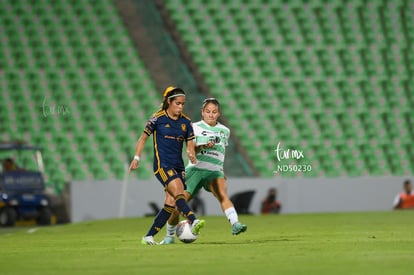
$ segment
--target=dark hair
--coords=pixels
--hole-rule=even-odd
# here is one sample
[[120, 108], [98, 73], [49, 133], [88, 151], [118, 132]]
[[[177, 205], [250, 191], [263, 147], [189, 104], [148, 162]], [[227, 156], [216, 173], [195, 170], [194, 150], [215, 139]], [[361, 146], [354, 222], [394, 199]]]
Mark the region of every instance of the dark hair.
[[169, 100], [170, 98], [173, 102], [174, 100], [174, 96], [180, 94], [185, 95], [185, 93], [183, 89], [175, 87], [170, 86], [165, 89], [163, 96], [163, 101], [160, 108], [161, 110], [165, 110], [168, 109], [169, 105], [168, 99]]
[[207, 98], [203, 101], [202, 108], [204, 111], [204, 107], [205, 108], [207, 104], [212, 103], [218, 107], [219, 111], [221, 110], [219, 101], [215, 98]]

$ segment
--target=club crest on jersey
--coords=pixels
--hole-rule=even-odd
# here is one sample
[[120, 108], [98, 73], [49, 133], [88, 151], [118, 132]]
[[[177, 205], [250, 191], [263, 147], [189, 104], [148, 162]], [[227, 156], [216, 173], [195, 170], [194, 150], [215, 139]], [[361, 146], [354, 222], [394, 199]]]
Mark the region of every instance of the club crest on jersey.
[[186, 129], [186, 124], [182, 123], [181, 126], [182, 131], [184, 131], [185, 133]]

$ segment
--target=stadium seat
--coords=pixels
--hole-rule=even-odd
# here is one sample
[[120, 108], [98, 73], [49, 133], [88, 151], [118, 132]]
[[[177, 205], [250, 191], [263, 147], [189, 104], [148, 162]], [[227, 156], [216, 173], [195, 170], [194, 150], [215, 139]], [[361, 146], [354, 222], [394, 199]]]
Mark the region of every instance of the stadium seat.
[[[412, 123], [410, 106], [414, 103], [412, 73], [414, 29], [412, 16], [401, 17], [401, 10], [407, 7], [406, 1], [371, 2], [355, 0], [347, 1], [296, 0], [292, 1], [249, 1], [235, 2], [174, 0], [165, 1], [165, 5], [212, 96], [218, 97], [223, 105], [223, 116], [232, 128], [262, 177], [273, 177], [274, 156], [267, 151], [279, 141], [289, 141], [291, 146], [299, 146], [305, 143], [312, 152], [327, 140], [333, 141], [322, 154], [306, 161], [318, 167], [315, 171], [302, 176], [343, 176], [400, 174], [414, 171], [410, 154], [403, 154], [400, 161], [388, 160], [390, 154], [398, 154], [399, 150], [410, 153], [413, 134], [409, 129]], [[6, 137], [22, 136], [51, 147], [59, 153], [47, 158], [52, 165], [48, 172], [53, 177], [70, 176], [74, 179], [120, 177], [119, 166], [109, 161], [124, 155], [125, 148], [133, 146], [148, 116], [155, 111], [160, 96], [133, 45], [113, 3], [106, 0], [92, 4], [87, 1], [34, 2], [6, 1], [7, 9], [0, 9], [1, 25], [5, 35], [1, 38], [0, 57], [3, 62], [4, 72], [0, 77], [2, 87], [9, 92], [1, 93], [0, 115], [10, 114], [0, 126], [8, 130]], [[331, 156], [333, 148], [347, 148], [349, 140], [354, 140], [357, 150], [355, 158], [336, 160]], [[45, 100], [49, 105], [69, 107], [70, 116], [51, 115], [43, 118], [41, 106]], [[62, 147], [61, 132], [72, 133], [64, 142], [81, 142], [70, 149]], [[72, 163], [84, 154], [87, 161], [78, 172]], [[145, 160], [143, 166], [147, 168], [140, 176], [151, 177], [151, 161]], [[104, 172], [91, 157], [95, 153], [100, 155]], [[388, 159], [384, 164], [369, 158], [370, 154]], [[51, 171], [58, 162], [62, 170], [59, 174]], [[49, 138], [42, 139], [38, 132], [45, 133]], [[139, 96], [142, 91], [147, 91], [147, 97]], [[396, 147], [396, 151], [382, 149]], [[56, 155], [65, 160], [62, 164]], [[148, 147], [144, 153], [151, 155]], [[97, 133], [88, 137], [90, 131]]]
[[[6, 1], [11, 8], [9, 13], [3, 13], [4, 9], [0, 9], [2, 16], [1, 25], [7, 34], [8, 43], [4, 43], [0, 53], [1, 60], [7, 60], [2, 83], [10, 91], [7, 102], [2, 99], [7, 95], [2, 93], [0, 114], [9, 114], [1, 127], [15, 124], [17, 128], [7, 127], [7, 136], [11, 139], [25, 136], [29, 141], [45, 147], [45, 163], [50, 182], [91, 179], [106, 179], [115, 175], [120, 179], [123, 175], [119, 173], [120, 165], [113, 160], [125, 155], [125, 148], [133, 149], [136, 139], [127, 138], [137, 134], [137, 124], [143, 127], [146, 119], [156, 106], [154, 100], [158, 94], [134, 48], [113, 3], [109, 0], [93, 4], [84, 1], [47, 3], [43, 1], [27, 2], [18, 2]], [[107, 127], [115, 130], [113, 138], [108, 139], [99, 134], [97, 139], [86, 137], [89, 131], [97, 132]], [[131, 96], [133, 86], [147, 87], [148, 101], [143, 101]], [[123, 69], [115, 64], [128, 64], [134, 77], [125, 76]], [[70, 112], [66, 117], [56, 111], [64, 105]], [[143, 170], [138, 176], [147, 178], [152, 176], [151, 171]], [[48, 109], [53, 107], [56, 113], [43, 114], [44, 103]], [[124, 111], [133, 113], [133, 119], [128, 120], [123, 117]], [[112, 97], [96, 96], [98, 94], [105, 95], [112, 91]], [[113, 104], [113, 98], [119, 99], [120, 104]], [[147, 166], [152, 162], [144, 160], [143, 166]], [[103, 151], [104, 157], [96, 159]], [[3, 102], [10, 105], [3, 109]], [[120, 88], [111, 90], [112, 86]], [[116, 132], [124, 131], [118, 136]], [[63, 133], [69, 134], [66, 139]], [[72, 141], [78, 143], [71, 146]], [[124, 124], [116, 123], [123, 120]], [[56, 171], [56, 167], [62, 170]]]
[[[366, 158], [367, 153], [363, 146], [373, 148], [369, 141], [376, 138], [379, 144], [390, 145], [397, 137], [398, 129], [392, 121], [404, 121], [402, 113], [399, 119], [392, 116], [393, 108], [400, 106], [403, 110], [410, 100], [407, 96], [408, 87], [404, 83], [410, 70], [401, 56], [402, 50], [397, 46], [384, 51], [387, 47], [385, 33], [392, 33], [387, 39], [392, 45], [405, 45], [407, 38], [400, 25], [391, 26], [392, 18], [400, 17], [396, 12], [403, 2], [392, 3], [353, 1], [294, 1], [243, 2], [243, 8], [233, 2], [223, 6], [218, 11], [214, 3], [203, 3], [206, 9], [196, 9], [197, 4], [193, 2], [189, 10], [198, 10], [195, 22], [184, 20], [189, 13], [182, 13], [186, 8], [187, 1], [177, 0], [166, 3], [167, 9], [174, 15], [173, 20], [179, 29], [181, 24], [201, 35], [199, 40], [209, 42], [206, 48], [195, 46], [193, 36], [184, 36], [184, 40], [195, 59], [214, 96], [221, 97], [224, 104], [231, 104], [233, 112], [223, 112], [238, 133], [251, 129], [263, 140], [269, 130], [261, 125], [277, 128], [276, 139], [291, 140], [292, 145], [306, 139], [309, 144], [320, 144], [319, 139], [333, 140], [336, 145], [346, 149], [348, 140], [355, 140], [360, 152], [356, 152], [358, 158], [341, 161], [332, 169], [332, 159], [323, 156], [313, 161], [321, 166], [318, 175], [341, 176], [346, 175], [359, 176], [365, 173], [376, 175], [389, 172], [386, 164], [383, 173], [375, 161]], [[241, 141], [263, 176], [272, 176], [270, 169], [273, 160], [270, 156], [264, 160], [260, 153], [261, 149], [269, 147], [270, 142]], [[384, 13], [386, 20], [386, 30], [379, 27], [381, 15], [378, 11], [383, 5], [389, 7]], [[220, 93], [222, 87], [230, 87], [230, 93]], [[362, 18], [354, 19], [357, 11], [362, 9]], [[230, 62], [223, 62], [229, 53], [233, 56]], [[395, 82], [391, 83], [387, 74], [394, 75]], [[393, 118], [388, 122], [383, 122], [385, 116]], [[256, 123], [257, 113], [264, 113]], [[254, 93], [245, 93], [246, 87]], [[395, 97], [395, 90], [407, 92], [399, 92]], [[377, 116], [371, 112], [376, 109]], [[414, 56], [408, 51], [408, 57]], [[203, 53], [210, 50], [210, 55]], [[306, 117], [302, 114], [306, 109]], [[229, 42], [221, 44], [223, 40]]]

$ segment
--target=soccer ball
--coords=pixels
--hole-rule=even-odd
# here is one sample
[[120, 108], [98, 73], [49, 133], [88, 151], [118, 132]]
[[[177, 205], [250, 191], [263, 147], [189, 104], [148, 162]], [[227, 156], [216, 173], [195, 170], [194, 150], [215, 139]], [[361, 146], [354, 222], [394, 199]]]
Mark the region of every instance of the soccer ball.
[[189, 221], [188, 220], [184, 220], [180, 222], [179, 222], [176, 228], [176, 234], [179, 240], [184, 243], [191, 243], [198, 239], [198, 235], [194, 235], [191, 231], [191, 225]]

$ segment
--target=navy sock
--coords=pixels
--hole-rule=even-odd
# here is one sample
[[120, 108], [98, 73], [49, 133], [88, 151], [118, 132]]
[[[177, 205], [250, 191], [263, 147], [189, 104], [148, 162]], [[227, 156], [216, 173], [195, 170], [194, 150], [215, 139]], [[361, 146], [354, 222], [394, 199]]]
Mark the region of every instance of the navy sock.
[[169, 218], [171, 213], [174, 211], [175, 207], [170, 206], [165, 204], [163, 208], [164, 209], [161, 209], [155, 218], [153, 223], [150, 229], [146, 235], [147, 236], [153, 236], [157, 234], [162, 228], [165, 225]]
[[185, 217], [191, 221], [191, 224], [196, 219], [195, 215], [191, 209], [188, 205], [185, 199], [184, 195], [180, 194], [182, 195], [178, 195], [175, 197], [176, 205], [178, 209], [184, 216]]

